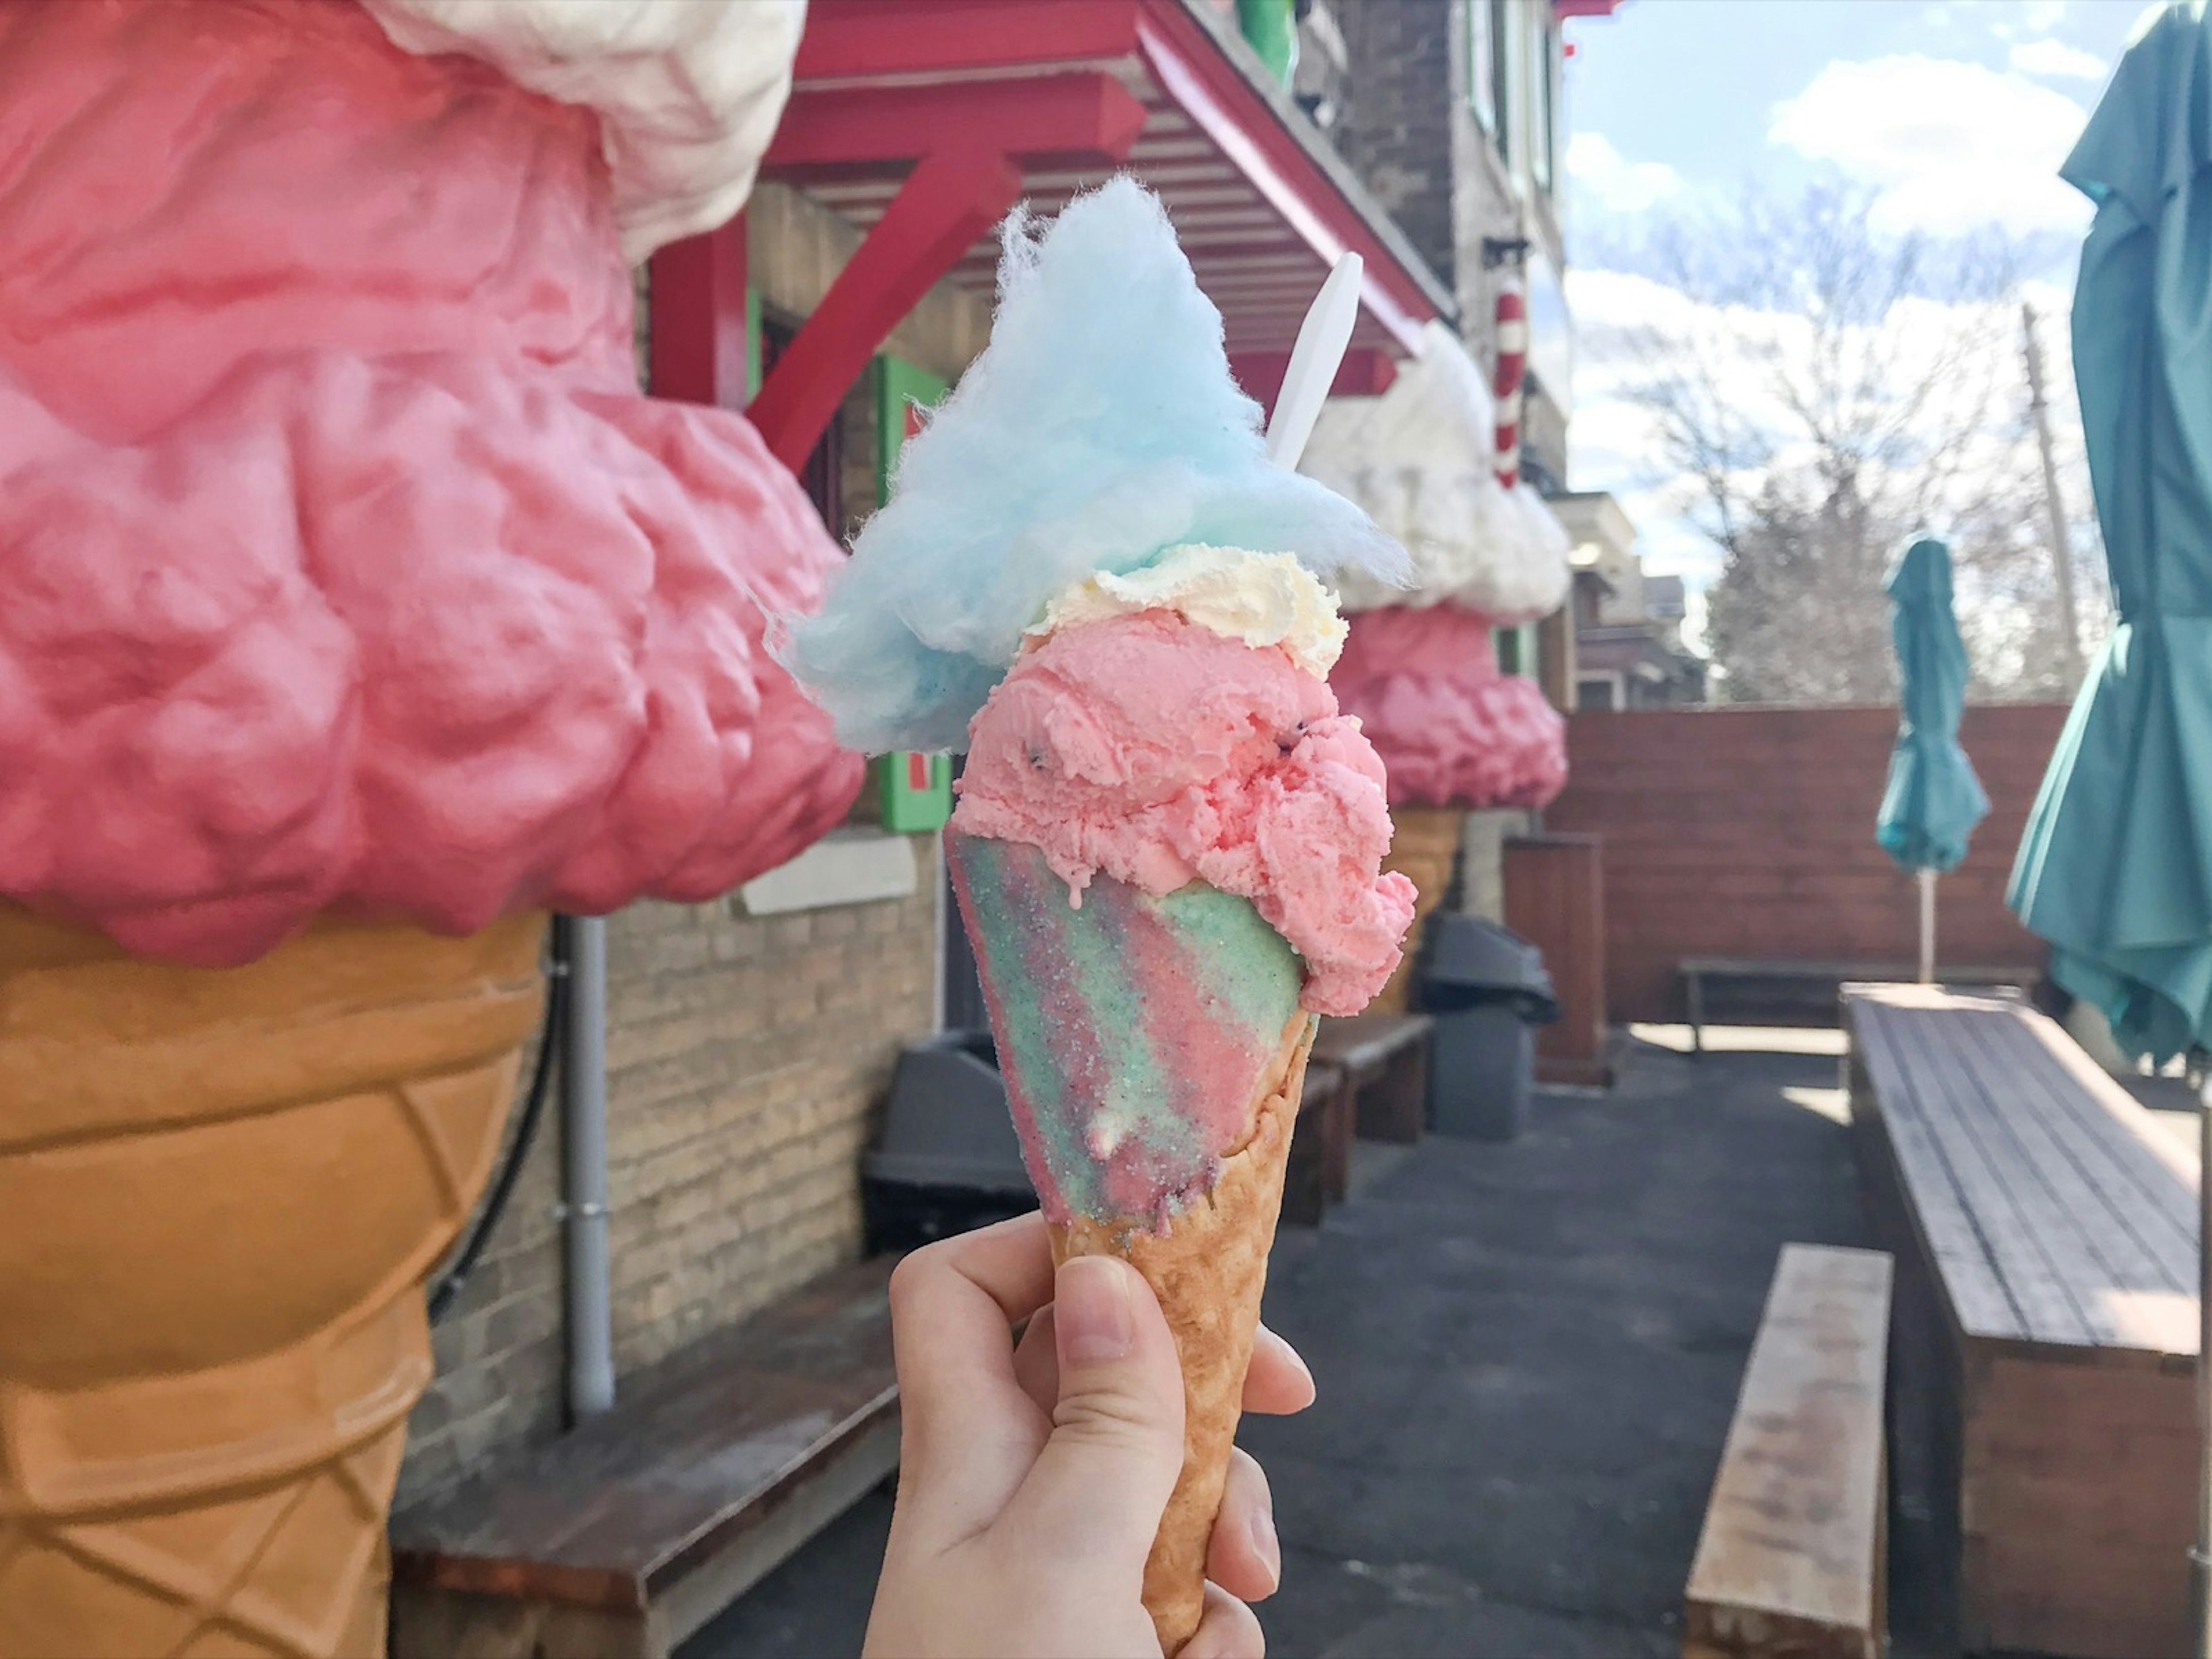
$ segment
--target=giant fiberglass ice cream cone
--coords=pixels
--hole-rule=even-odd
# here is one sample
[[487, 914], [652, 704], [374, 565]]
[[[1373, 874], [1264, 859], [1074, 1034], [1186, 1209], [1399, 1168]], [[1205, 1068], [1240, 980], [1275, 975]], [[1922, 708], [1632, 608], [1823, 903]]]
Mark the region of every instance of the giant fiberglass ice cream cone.
[[739, 417], [637, 397], [626, 259], [733, 208], [787, 84], [796, 10], [782, 4], [644, 3], [612, 39], [604, 8], [202, 0], [191, 6], [0, 3], [0, 1655], [80, 1659], [141, 1654], [380, 1655], [385, 1522], [410, 1407], [431, 1376], [421, 1285], [477, 1200], [538, 1015], [544, 911], [711, 896], [790, 856], [844, 813], [860, 771], [764, 647], [765, 611], [806, 610], [838, 554], [795, 485]]
[[[1501, 477], [1496, 468], [1500, 416], [1477, 366], [1449, 328], [1431, 323], [1419, 355], [1380, 397], [1334, 399], [1324, 412], [1303, 461], [1305, 471], [1358, 501], [1407, 547], [1414, 571], [1411, 586], [1393, 589], [1352, 573], [1342, 586], [1351, 631], [1330, 680], [1346, 713], [1357, 715], [1386, 765], [1396, 834], [1388, 866], [1407, 874], [1418, 889], [1416, 934], [1453, 885], [1464, 817], [1469, 810], [1543, 807], [1565, 787], [1565, 724], [1532, 678], [1499, 673], [1492, 630], [1547, 617], [1565, 599], [1570, 579], [1567, 538], [1557, 519], [1526, 483]], [[1402, 1012], [1409, 1004], [1415, 964], [1409, 959], [1376, 998], [1377, 1011]]]
[[411, 1407], [432, 1375], [420, 1285], [470, 1212], [500, 1139], [523, 1044], [539, 1018], [542, 916], [524, 913], [468, 938], [442, 939], [415, 928], [320, 923], [247, 968], [199, 969], [134, 959], [99, 933], [0, 905], [0, 1655], [46, 1656], [224, 1652], [310, 1656], [382, 1651], [385, 1521]]
[[1060, 1255], [1110, 1252], [1133, 1262], [1155, 1289], [1179, 1345], [1187, 1398], [1186, 1462], [1147, 1564], [1145, 1600], [1170, 1654], [1199, 1623], [1207, 1541], [1222, 1497], [1308, 1048], [1320, 1014], [1356, 1012], [1395, 965], [1413, 897], [1403, 878], [1377, 874], [1390, 836], [1381, 765], [1354, 721], [1340, 717], [1324, 678], [1344, 635], [1333, 599], [1310, 567], [1392, 562], [1396, 551], [1347, 503], [1269, 461], [1253, 407], [1229, 380], [1218, 315], [1198, 291], [1156, 202], [1121, 180], [1071, 205], [1038, 243], [1012, 225], [993, 345], [905, 455], [891, 502], [867, 528], [819, 617], [797, 629], [792, 659], [854, 744], [963, 747], [969, 752], [947, 843], [1026, 1158]]

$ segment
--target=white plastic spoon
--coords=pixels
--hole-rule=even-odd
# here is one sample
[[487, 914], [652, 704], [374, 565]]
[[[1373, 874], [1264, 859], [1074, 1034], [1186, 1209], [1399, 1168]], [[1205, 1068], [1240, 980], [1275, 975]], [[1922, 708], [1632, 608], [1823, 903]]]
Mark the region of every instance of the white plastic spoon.
[[1357, 320], [1364, 264], [1358, 253], [1347, 251], [1339, 258], [1301, 324], [1265, 438], [1271, 460], [1286, 469], [1295, 469], [1310, 439], [1347, 348]]

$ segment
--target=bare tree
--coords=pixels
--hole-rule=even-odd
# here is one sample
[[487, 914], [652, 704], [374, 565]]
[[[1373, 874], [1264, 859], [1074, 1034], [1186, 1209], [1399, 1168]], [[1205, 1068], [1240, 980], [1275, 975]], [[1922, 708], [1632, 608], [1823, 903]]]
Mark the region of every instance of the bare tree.
[[[2063, 694], [2067, 673], [2057, 628], [2043, 482], [2028, 427], [2028, 394], [2019, 348], [2018, 251], [1994, 232], [1948, 241], [1881, 235], [1871, 223], [1872, 197], [1819, 185], [1792, 201], [1753, 193], [1730, 215], [1662, 222], [1642, 262], [1686, 302], [1620, 334], [1636, 368], [1624, 391], [1650, 418], [1666, 468], [1694, 523], [1723, 553], [1723, 571], [1708, 594], [1707, 638], [1719, 669], [1716, 693], [1733, 702], [1881, 702], [1896, 695], [1881, 574], [1903, 541], [1923, 528], [1948, 536], [1960, 571], [1960, 616], [1983, 696]], [[2087, 567], [2102, 569], [2093, 535], [2075, 535]], [[2084, 569], [2083, 592], [2101, 595], [2101, 580]]]

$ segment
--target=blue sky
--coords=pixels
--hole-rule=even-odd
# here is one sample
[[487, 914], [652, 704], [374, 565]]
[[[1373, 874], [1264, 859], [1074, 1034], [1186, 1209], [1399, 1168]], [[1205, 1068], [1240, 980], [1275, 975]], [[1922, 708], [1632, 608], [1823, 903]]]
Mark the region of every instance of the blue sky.
[[[1887, 230], [1958, 234], [1993, 221], [2036, 252], [2035, 290], [2047, 316], [2063, 309], [2088, 205], [2054, 177], [2140, 15], [2141, 0], [1629, 0], [1613, 18], [1571, 21], [1568, 66], [1570, 297], [1582, 332], [1571, 464], [1575, 487], [1615, 489], [1640, 523], [1650, 568], [1680, 571], [1701, 587], [1716, 571], [1718, 556], [1674, 516], [1635, 418], [1610, 398], [1602, 327], [1674, 302], [1637, 266], [1636, 246], [1656, 216], [1728, 204], [1749, 185], [1790, 195], [1814, 179], [1839, 179], [1877, 192], [1876, 224]], [[2045, 331], [2050, 348], [2062, 348], [2063, 328], [2055, 315]]]

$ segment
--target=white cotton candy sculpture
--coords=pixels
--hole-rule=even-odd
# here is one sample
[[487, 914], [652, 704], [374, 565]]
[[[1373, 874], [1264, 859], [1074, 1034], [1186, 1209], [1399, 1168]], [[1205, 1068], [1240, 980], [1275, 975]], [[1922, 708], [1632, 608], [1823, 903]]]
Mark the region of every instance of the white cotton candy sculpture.
[[1425, 330], [1420, 356], [1403, 366], [1389, 390], [1377, 398], [1335, 399], [1322, 411], [1301, 469], [1358, 505], [1408, 551], [1416, 575], [1412, 590], [1388, 586], [1354, 568], [1339, 578], [1342, 609], [1350, 613], [1389, 605], [1420, 607], [1454, 602], [1508, 625], [1541, 618], [1564, 603], [1570, 579], [1567, 534], [1538, 495], [1525, 483], [1509, 493], [1498, 484], [1493, 470], [1494, 406], [1479, 367], [1449, 328], [1433, 321]]

